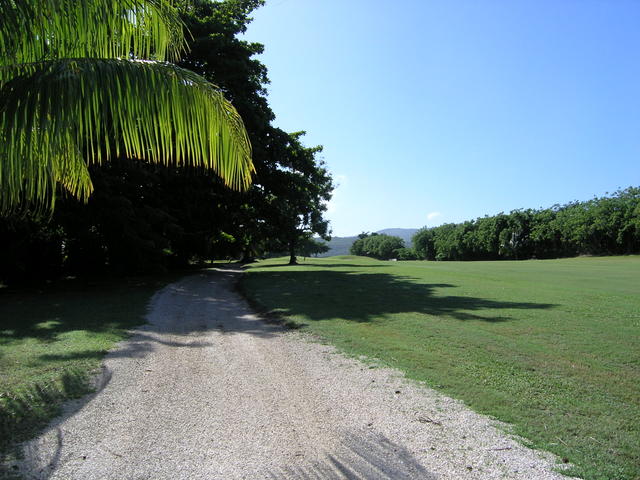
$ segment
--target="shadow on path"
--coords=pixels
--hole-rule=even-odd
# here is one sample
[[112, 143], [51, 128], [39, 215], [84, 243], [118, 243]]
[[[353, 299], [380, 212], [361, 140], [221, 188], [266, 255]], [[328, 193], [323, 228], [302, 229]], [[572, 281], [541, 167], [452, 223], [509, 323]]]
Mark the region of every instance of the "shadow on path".
[[352, 479], [407, 480], [411, 479], [430, 480], [436, 480], [437, 476], [426, 470], [408, 449], [391, 441], [381, 434], [362, 432], [352, 432], [343, 439], [342, 443], [336, 452], [328, 453], [324, 461], [300, 462], [269, 472], [267, 477], [274, 480], [297, 479], [303, 480], [312, 479], [334, 480], [341, 479]]

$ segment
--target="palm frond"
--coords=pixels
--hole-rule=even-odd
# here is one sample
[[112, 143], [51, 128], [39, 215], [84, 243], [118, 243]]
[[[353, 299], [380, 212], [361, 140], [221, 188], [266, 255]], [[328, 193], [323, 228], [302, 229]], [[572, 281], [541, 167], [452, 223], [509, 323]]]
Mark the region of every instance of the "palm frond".
[[[93, 190], [87, 166], [78, 148], [69, 135], [65, 137], [50, 138], [47, 131], [40, 131], [38, 135], [31, 135], [28, 153], [20, 162], [0, 161], [0, 213], [33, 212], [31, 213], [51, 212], [55, 206], [57, 185], [59, 185], [79, 200], [86, 201]], [[7, 141], [3, 130], [0, 141], [4, 145]], [[26, 135], [23, 135], [22, 141], [26, 141]]]
[[185, 45], [182, 24], [176, 11], [169, 0], [0, 0], [0, 65], [12, 65], [64, 58], [140, 58], [162, 60], [174, 60]]
[[241, 119], [234, 108], [217, 88], [198, 75], [168, 63], [126, 60], [66, 59], [33, 63], [11, 67], [10, 79], [0, 89], [0, 210], [10, 208], [20, 197], [42, 205], [55, 199], [54, 182], [62, 182], [67, 190], [82, 198], [90, 191], [85, 163], [82, 169], [76, 159], [85, 157], [91, 162], [99, 162], [115, 156], [144, 159], [155, 163], [200, 165], [215, 170], [231, 188], [244, 189], [250, 184], [253, 167], [251, 160], [251, 147]]

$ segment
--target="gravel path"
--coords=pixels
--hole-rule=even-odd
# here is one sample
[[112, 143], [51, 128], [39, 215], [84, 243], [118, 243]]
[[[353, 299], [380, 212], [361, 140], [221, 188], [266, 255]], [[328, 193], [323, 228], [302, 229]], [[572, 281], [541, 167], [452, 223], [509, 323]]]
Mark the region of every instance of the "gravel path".
[[87, 399], [68, 403], [64, 414], [41, 437], [24, 445], [25, 459], [20, 467], [26, 478], [85, 479], [491, 479], [568, 479], [553, 472], [552, 457], [524, 448], [499, 430], [497, 422], [471, 412], [460, 403], [404, 378], [396, 371], [366, 365], [337, 353], [332, 347], [309, 341], [304, 335], [261, 322], [232, 288], [240, 272], [214, 271], [182, 279], [157, 293], [150, 306], [149, 324], [135, 331], [134, 336], [107, 355], [98, 392]]

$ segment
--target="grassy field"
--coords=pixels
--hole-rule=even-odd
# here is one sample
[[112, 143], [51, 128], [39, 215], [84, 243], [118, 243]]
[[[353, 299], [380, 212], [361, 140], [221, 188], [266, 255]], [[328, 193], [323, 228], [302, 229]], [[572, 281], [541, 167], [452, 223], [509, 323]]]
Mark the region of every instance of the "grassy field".
[[15, 443], [31, 437], [57, 413], [63, 400], [84, 395], [90, 391], [88, 380], [99, 365], [105, 353], [118, 341], [126, 337], [126, 330], [142, 323], [148, 302], [154, 292], [176, 278], [175, 276], [94, 282], [90, 283], [67, 281], [39, 290], [0, 290], [0, 456], [12, 455], [11, 448]]
[[591, 480], [640, 480], [640, 256], [508, 262], [385, 262], [357, 257], [336, 257], [308, 260], [299, 266], [287, 267], [281, 258], [250, 265], [242, 287], [255, 302], [333, 343], [350, 354], [371, 356], [468, 403], [473, 408], [515, 425], [513, 430], [533, 445], [556, 453], [563, 460], [577, 466], [569, 472]]

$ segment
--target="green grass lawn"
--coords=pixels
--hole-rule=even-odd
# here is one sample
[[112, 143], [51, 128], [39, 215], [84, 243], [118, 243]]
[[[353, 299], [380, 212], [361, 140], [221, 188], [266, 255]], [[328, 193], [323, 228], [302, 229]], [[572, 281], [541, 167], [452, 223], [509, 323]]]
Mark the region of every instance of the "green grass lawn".
[[89, 282], [67, 281], [39, 290], [0, 290], [0, 456], [13, 455], [11, 448], [15, 443], [33, 437], [59, 410], [63, 400], [84, 395], [90, 391], [88, 379], [100, 364], [105, 353], [118, 341], [126, 337], [128, 329], [143, 323], [147, 304], [153, 294], [169, 282], [175, 280], [177, 276], [163, 276], [156, 278], [144, 278]]
[[337, 257], [307, 260], [301, 266], [286, 266], [283, 258], [251, 264], [242, 287], [255, 302], [286, 317], [351, 354], [371, 356], [464, 401], [474, 409], [515, 425], [513, 430], [533, 445], [556, 453], [560, 458], [577, 466], [569, 473], [593, 480], [640, 480], [640, 256], [527, 261], [475, 262], [384, 262], [358, 257]]

